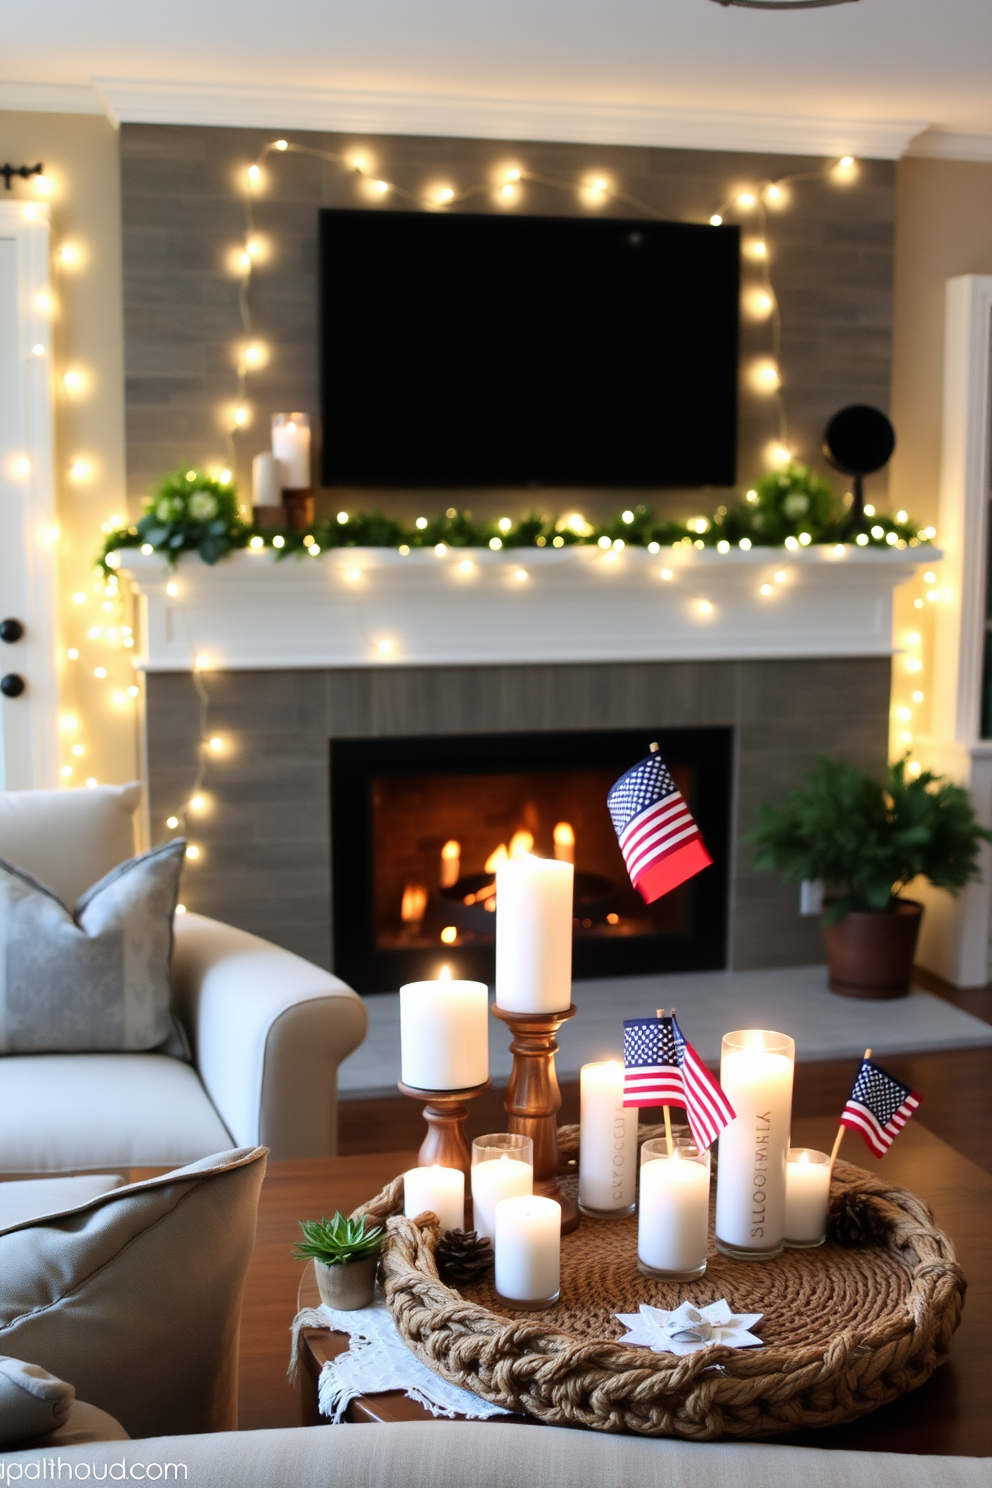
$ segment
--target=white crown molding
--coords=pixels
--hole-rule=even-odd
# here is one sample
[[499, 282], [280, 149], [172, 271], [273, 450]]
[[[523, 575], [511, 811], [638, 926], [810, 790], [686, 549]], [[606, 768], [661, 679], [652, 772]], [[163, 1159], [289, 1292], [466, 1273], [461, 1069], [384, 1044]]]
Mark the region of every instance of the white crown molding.
[[905, 154], [911, 157], [981, 162], [992, 162], [992, 135], [957, 133], [931, 128], [912, 141]]
[[0, 111], [16, 111], [85, 114], [104, 114], [106, 110], [102, 99], [91, 85], [5, 81], [0, 80]]
[[921, 121], [830, 118], [532, 99], [510, 99], [245, 85], [186, 83], [104, 77], [92, 79], [113, 122], [173, 124], [496, 139], [831, 156], [849, 153], [868, 158], [899, 158], [909, 141], [928, 127]]

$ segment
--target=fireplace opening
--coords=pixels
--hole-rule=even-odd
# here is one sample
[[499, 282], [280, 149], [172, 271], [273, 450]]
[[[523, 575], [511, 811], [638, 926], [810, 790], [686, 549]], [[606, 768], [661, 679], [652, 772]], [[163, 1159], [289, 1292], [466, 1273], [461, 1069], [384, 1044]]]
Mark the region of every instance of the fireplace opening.
[[[702, 729], [595, 731], [333, 740], [331, 744], [334, 969], [360, 993], [393, 990], [406, 981], [435, 976], [445, 963], [455, 975], [493, 982], [495, 955], [495, 869], [501, 858], [528, 852], [571, 861], [574, 865], [573, 972], [576, 979], [724, 967], [726, 958], [732, 731], [723, 727]], [[631, 887], [606, 805], [606, 793], [618, 776], [645, 755], [655, 739], [714, 856], [713, 866], [650, 906]]]

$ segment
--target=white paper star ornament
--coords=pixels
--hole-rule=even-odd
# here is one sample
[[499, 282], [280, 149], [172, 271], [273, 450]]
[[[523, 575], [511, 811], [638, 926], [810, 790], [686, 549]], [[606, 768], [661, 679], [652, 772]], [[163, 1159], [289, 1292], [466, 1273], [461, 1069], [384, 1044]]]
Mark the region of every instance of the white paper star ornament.
[[615, 1315], [630, 1330], [620, 1341], [626, 1344], [648, 1347], [655, 1352], [669, 1352], [683, 1357], [708, 1346], [718, 1345], [736, 1348], [761, 1346], [763, 1341], [748, 1331], [762, 1319], [762, 1314], [733, 1314], [725, 1298], [700, 1308], [687, 1300], [673, 1312], [641, 1303], [639, 1313]]

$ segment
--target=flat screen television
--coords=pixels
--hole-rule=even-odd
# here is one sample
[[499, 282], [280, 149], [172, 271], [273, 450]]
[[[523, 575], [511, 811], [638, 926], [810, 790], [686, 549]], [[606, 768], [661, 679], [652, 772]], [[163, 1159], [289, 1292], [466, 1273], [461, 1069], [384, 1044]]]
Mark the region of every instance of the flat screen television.
[[735, 482], [739, 319], [739, 234], [737, 228], [654, 221], [491, 214], [324, 209], [320, 222], [321, 356], [324, 484], [364, 487], [663, 487], [730, 486]]

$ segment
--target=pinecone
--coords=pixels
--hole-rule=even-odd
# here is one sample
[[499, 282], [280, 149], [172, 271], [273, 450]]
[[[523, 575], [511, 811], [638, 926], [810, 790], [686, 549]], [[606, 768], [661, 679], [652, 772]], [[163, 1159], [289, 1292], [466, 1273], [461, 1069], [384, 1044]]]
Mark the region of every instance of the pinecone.
[[494, 1259], [491, 1241], [485, 1237], [479, 1237], [475, 1231], [465, 1232], [459, 1229], [443, 1233], [435, 1249], [435, 1259], [441, 1279], [455, 1285], [470, 1283], [494, 1265]]
[[841, 1245], [852, 1248], [884, 1244], [887, 1232], [886, 1218], [882, 1202], [875, 1196], [853, 1192], [835, 1196], [831, 1201], [828, 1218], [828, 1237]]

